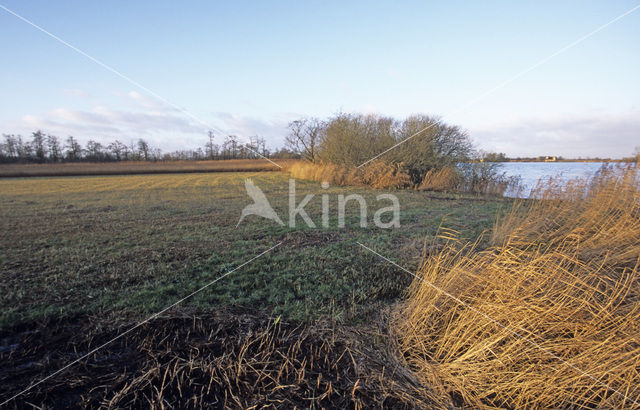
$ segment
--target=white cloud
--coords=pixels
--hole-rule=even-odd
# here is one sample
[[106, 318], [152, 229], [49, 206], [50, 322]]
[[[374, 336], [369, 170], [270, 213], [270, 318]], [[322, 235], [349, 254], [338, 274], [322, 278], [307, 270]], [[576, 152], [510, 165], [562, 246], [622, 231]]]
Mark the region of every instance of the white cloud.
[[28, 134], [38, 129], [51, 134], [63, 137], [72, 135], [83, 141], [91, 139], [102, 142], [108, 142], [116, 139], [127, 141], [142, 138], [148, 139], [152, 144], [168, 150], [191, 148], [201, 145], [206, 135], [206, 128], [174, 108], [155, 98], [133, 91], [127, 93], [113, 92], [119, 98], [111, 104], [117, 104], [118, 109], [102, 104], [92, 103], [84, 90], [62, 90], [65, 94], [77, 97], [83, 105], [91, 107], [87, 109], [73, 109], [65, 107], [59, 107], [40, 114], [27, 114], [22, 116], [20, 120], [11, 121], [8, 125], [10, 129], [4, 131]]
[[279, 114], [267, 119], [251, 116], [240, 115], [226, 112], [217, 112], [215, 115], [216, 123], [223, 124], [222, 128], [228, 133], [237, 135], [244, 138], [256, 135], [263, 137], [272, 148], [279, 147], [283, 145], [287, 130], [288, 123], [302, 116], [292, 113], [287, 113]]
[[43, 115], [26, 115], [21, 118], [26, 124], [38, 128], [53, 127], [64, 133], [70, 133], [75, 129], [89, 130], [94, 129], [99, 132], [103, 130], [125, 134], [131, 132], [140, 135], [144, 135], [160, 132], [203, 133], [203, 126], [195, 125], [189, 120], [177, 115], [165, 113], [152, 113], [118, 110], [103, 106], [97, 106], [88, 111], [82, 110], [73, 110], [65, 108], [56, 108]]
[[174, 107], [154, 97], [143, 94], [136, 91], [129, 91], [126, 95], [126, 97], [137, 106], [155, 112], [174, 112], [178, 113], [180, 111]]
[[206, 131], [203, 126], [195, 123], [180, 113], [164, 111], [149, 111], [145, 112], [137, 111], [118, 110], [105, 106], [96, 106], [89, 110], [76, 110], [62, 107], [51, 110], [43, 114], [35, 115], [30, 114], [22, 116], [21, 120], [12, 122], [11, 127], [18, 132], [26, 134], [39, 129], [47, 133], [64, 137], [72, 135], [84, 142], [90, 139], [105, 143], [118, 139], [125, 142], [141, 138], [149, 140], [154, 146], [158, 146], [167, 151], [172, 150], [190, 148], [202, 145]]
[[640, 109], [621, 114], [597, 112], [587, 114], [577, 114], [553, 117], [520, 119], [484, 127], [471, 128], [470, 133], [479, 146], [484, 150], [503, 152], [510, 156], [560, 155], [568, 158], [583, 157], [608, 157], [617, 158], [631, 155], [635, 147], [640, 146]]
[[[194, 148], [205, 144], [207, 128], [179, 110], [157, 99], [135, 91], [123, 92], [112, 92], [118, 98], [109, 105], [89, 101], [87, 94], [80, 90], [64, 90], [68, 94], [77, 97], [89, 109], [73, 109], [66, 107], [59, 107], [43, 113], [23, 115], [19, 120], [9, 121], [4, 132], [20, 133], [27, 135], [38, 129], [47, 133], [64, 137], [72, 135], [84, 142], [90, 139], [105, 143], [118, 139], [126, 142], [140, 138], [146, 138], [153, 146], [159, 146], [165, 151]], [[265, 138], [269, 146], [273, 148], [282, 146], [289, 122], [300, 117], [298, 114], [286, 113], [275, 115], [269, 118], [262, 118], [225, 112], [213, 113], [210, 123], [215, 126], [218, 144], [229, 134], [237, 135], [242, 140], [250, 136], [258, 135]], [[112, 107], [116, 103], [117, 109]]]

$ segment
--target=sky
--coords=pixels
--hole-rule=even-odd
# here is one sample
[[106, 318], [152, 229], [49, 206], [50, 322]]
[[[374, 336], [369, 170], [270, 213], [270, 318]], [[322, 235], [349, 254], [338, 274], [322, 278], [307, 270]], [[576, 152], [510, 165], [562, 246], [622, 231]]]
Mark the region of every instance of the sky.
[[499, 88], [494, 88], [640, 4], [640, 1], [452, 1], [448, 2], [334, 1], [188, 1], [37, 1], [0, 0], [0, 4], [117, 71], [122, 77], [0, 8], [0, 91], [0, 132], [27, 135], [37, 129], [65, 138], [71, 134], [83, 142], [120, 140], [127, 143], [142, 137], [165, 151], [202, 147], [211, 128], [221, 143], [224, 134], [263, 136], [271, 147], [282, 146], [289, 122], [304, 116], [325, 118], [339, 112], [376, 113], [400, 118], [423, 112], [465, 129], [480, 149], [516, 156], [561, 155], [567, 157], [628, 157], [640, 143], [640, 8]]

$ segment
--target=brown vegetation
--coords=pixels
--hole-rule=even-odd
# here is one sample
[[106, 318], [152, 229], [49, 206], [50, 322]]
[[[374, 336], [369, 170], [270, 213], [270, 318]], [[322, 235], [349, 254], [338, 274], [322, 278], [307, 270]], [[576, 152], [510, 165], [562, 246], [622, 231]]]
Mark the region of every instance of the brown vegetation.
[[536, 201], [521, 204], [499, 222], [493, 235], [495, 246], [480, 252], [458, 242], [455, 232], [444, 230], [440, 236], [442, 241], [422, 264], [410, 289], [408, 299], [398, 314], [397, 334], [407, 360], [424, 383], [476, 407], [541, 408], [639, 408], [640, 387], [640, 191], [637, 168], [604, 169], [592, 181], [577, 181], [562, 189], [551, 184], [539, 187]]
[[[235, 309], [196, 315], [185, 314], [154, 320], [102, 349], [79, 364], [35, 387], [9, 404], [19, 408], [33, 402], [47, 408], [91, 407], [128, 408], [264, 408], [420, 408], [438, 406], [437, 402], [394, 357], [394, 347], [385, 343], [381, 330], [374, 327], [346, 328], [320, 322], [307, 326], [284, 321], [251, 311]], [[1, 380], [5, 394], [16, 394], [35, 380], [40, 380], [48, 374], [115, 336], [118, 331], [94, 331], [90, 318], [82, 317], [73, 322], [50, 322], [33, 329], [25, 329], [13, 338], [9, 347], [0, 351], [2, 366]], [[48, 356], [43, 359], [40, 350], [46, 341]]]
[[461, 173], [453, 167], [444, 167], [440, 169], [431, 168], [426, 174], [422, 182], [417, 189], [429, 191], [452, 191], [457, 190], [460, 185], [462, 184], [463, 180]]
[[367, 186], [378, 189], [403, 188], [410, 186], [409, 176], [402, 169], [401, 164], [389, 164], [383, 161], [374, 161], [360, 168], [343, 165], [338, 165], [331, 163], [313, 163], [300, 161], [291, 163], [287, 166], [286, 170], [290, 172], [291, 176], [295, 178], [325, 182], [333, 185], [342, 186], [350, 185], [357, 186]]
[[499, 174], [493, 169], [487, 170], [485, 164], [467, 164], [463, 167], [445, 166], [441, 168], [432, 168], [428, 171], [420, 184], [416, 186], [412, 182], [402, 163], [390, 163], [380, 160], [376, 160], [359, 168], [351, 166], [317, 162], [313, 163], [305, 161], [292, 162], [285, 168], [293, 178], [327, 182], [333, 185], [344, 186], [365, 186], [377, 189], [389, 189], [410, 188], [414, 187], [418, 190], [448, 192], [462, 192], [501, 196], [508, 190], [516, 191], [519, 184], [519, 179], [507, 177], [503, 174]]
[[389, 116], [339, 113], [323, 121], [315, 118], [295, 121], [288, 125], [291, 131], [286, 140], [287, 148], [311, 162], [321, 161], [349, 167], [358, 167], [378, 157], [385, 162], [401, 166], [403, 172], [407, 174], [413, 186], [418, 185], [428, 170], [458, 163], [468, 160], [474, 150], [467, 134], [457, 126], [451, 126], [434, 117], [426, 115], [413, 115], [400, 121]]
[[450, 166], [446, 166], [439, 169], [433, 168], [427, 172], [422, 182], [417, 188], [421, 190], [432, 191], [466, 192], [471, 193], [489, 195], [502, 196], [508, 191], [513, 194], [517, 194], [521, 186], [519, 177], [513, 176], [508, 178], [504, 173], [500, 174], [496, 164], [482, 163], [467, 163], [460, 167]]
[[[146, 174], [169, 173], [215, 172], [240, 172], [263, 171], [277, 171], [281, 169], [264, 159], [238, 159], [234, 160], [184, 161], [159, 161], [155, 162], [147, 161], [103, 162], [50, 163], [40, 164], [0, 164], [0, 177], [58, 176], [108, 175]], [[273, 161], [284, 167], [295, 160], [278, 160]]]

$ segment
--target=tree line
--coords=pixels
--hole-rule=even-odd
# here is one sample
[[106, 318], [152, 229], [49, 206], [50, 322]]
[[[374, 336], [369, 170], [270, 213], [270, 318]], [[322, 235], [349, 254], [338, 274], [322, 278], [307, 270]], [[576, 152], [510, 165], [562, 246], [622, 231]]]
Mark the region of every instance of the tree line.
[[5, 133], [0, 143], [0, 163], [30, 163], [132, 161], [249, 159], [265, 157], [272, 158], [303, 158], [312, 162], [320, 160], [348, 166], [358, 166], [402, 141], [406, 141], [382, 156], [382, 160], [391, 163], [401, 163], [414, 182], [420, 181], [428, 170], [467, 161], [474, 151], [468, 135], [458, 127], [445, 124], [436, 118], [425, 115], [415, 115], [400, 121], [389, 116], [340, 113], [323, 120], [316, 118], [302, 118], [289, 124], [284, 147], [272, 151], [267, 148], [264, 138], [253, 136], [243, 143], [235, 135], [228, 135], [218, 144], [213, 132], [209, 131], [205, 145], [196, 149], [182, 150], [165, 153], [142, 138], [126, 144], [118, 140], [105, 144], [90, 139], [84, 146], [72, 135], [64, 139], [39, 131], [33, 132], [30, 138]]
[[[19, 135], [5, 134], [0, 142], [0, 163], [17, 163], [137, 161], [253, 159], [262, 157], [273, 158], [302, 158], [312, 162], [321, 161], [350, 166], [358, 166], [386, 151], [380, 158], [386, 162], [400, 164], [416, 184], [431, 169], [439, 169], [475, 159], [482, 159], [487, 162], [501, 162], [511, 160], [503, 153], [482, 153], [475, 150], [467, 133], [458, 126], [448, 125], [435, 117], [419, 114], [401, 120], [388, 116], [369, 114], [338, 113], [326, 119], [312, 118], [302, 118], [289, 123], [284, 147], [273, 150], [268, 149], [264, 138], [257, 136], [249, 137], [248, 142], [241, 142], [237, 136], [229, 135], [217, 144], [214, 132], [209, 131], [205, 145], [195, 149], [181, 150], [165, 153], [159, 148], [153, 147], [143, 138], [126, 144], [118, 140], [105, 144], [90, 139], [84, 146], [72, 135], [63, 140], [56, 136], [37, 131], [32, 133], [30, 139]], [[631, 160], [639, 158], [640, 154], [636, 152]]]
[[205, 146], [194, 149], [181, 150], [165, 153], [159, 148], [151, 146], [145, 139], [139, 139], [126, 144], [118, 140], [105, 144], [90, 139], [84, 146], [74, 137], [70, 136], [63, 140], [56, 136], [38, 130], [32, 133], [29, 139], [20, 135], [3, 134], [0, 144], [0, 163], [46, 163], [69, 162], [151, 161], [170, 160], [212, 160], [235, 159], [254, 159], [264, 157], [295, 157], [295, 154], [286, 149], [271, 151], [267, 148], [265, 139], [257, 136], [250, 137], [248, 142], [242, 143], [237, 136], [229, 135], [219, 144], [215, 143], [215, 135], [210, 130]]

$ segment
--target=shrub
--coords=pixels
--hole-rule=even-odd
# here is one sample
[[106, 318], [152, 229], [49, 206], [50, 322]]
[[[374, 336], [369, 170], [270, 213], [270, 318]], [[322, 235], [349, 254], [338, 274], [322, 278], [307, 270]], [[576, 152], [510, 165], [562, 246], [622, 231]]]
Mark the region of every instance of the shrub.
[[505, 172], [500, 172], [501, 165], [496, 163], [480, 162], [475, 163], [466, 163], [461, 165], [460, 168], [463, 174], [463, 182], [461, 186], [461, 191], [479, 194], [496, 195], [501, 196], [508, 192], [513, 196], [517, 196], [520, 192], [521, 186], [519, 176], [507, 176]]
[[501, 196], [507, 193], [513, 196], [517, 196], [520, 192], [521, 186], [520, 181], [520, 177], [516, 176], [507, 177], [505, 173], [499, 173], [500, 164], [484, 163], [466, 163], [456, 166], [444, 166], [440, 168], [431, 168], [426, 174], [417, 188], [421, 190], [438, 191], [452, 191]]
[[439, 169], [445, 166], [453, 166], [470, 158], [472, 151], [472, 145], [466, 132], [456, 126], [449, 126], [436, 118], [425, 115], [414, 115], [402, 120], [398, 120], [388, 116], [339, 113], [323, 121], [316, 119], [301, 119], [290, 123], [290, 133], [287, 137], [287, 146], [303, 157], [313, 162], [317, 160], [350, 167], [357, 167], [379, 155], [381, 160], [388, 164], [401, 164], [404, 173], [409, 177], [411, 185], [417, 186], [421, 183], [425, 173], [434, 168]]

